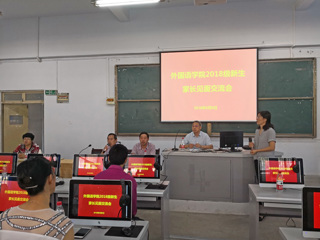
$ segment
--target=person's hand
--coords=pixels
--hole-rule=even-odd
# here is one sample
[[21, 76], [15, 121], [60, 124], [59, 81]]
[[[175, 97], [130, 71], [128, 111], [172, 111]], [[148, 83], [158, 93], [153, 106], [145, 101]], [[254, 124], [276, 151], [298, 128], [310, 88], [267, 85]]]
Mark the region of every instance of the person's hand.
[[190, 143], [188, 146], [188, 148], [193, 148], [194, 146], [195, 145]]
[[18, 156], [19, 159], [25, 159], [26, 157], [27, 156], [23, 153], [19, 153]]
[[249, 146], [251, 149], [254, 148], [254, 143], [253, 142], [249, 142]]
[[107, 146], [106, 144], [103, 150], [103, 152], [106, 152], [109, 148], [108, 144]]
[[201, 146], [198, 142], [197, 144], [196, 142], [195, 147], [200, 148], [201, 148]]
[[258, 151], [253, 149], [250, 151], [250, 154], [255, 155]]

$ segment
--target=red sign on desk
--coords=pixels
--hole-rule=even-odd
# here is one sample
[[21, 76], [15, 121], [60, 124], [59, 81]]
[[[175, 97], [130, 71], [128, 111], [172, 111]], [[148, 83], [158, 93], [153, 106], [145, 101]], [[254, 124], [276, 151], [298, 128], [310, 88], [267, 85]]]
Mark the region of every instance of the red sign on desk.
[[297, 183], [298, 174], [293, 171], [293, 166], [297, 165], [296, 161], [265, 161], [265, 168], [266, 182], [276, 182], [276, 178], [279, 172], [283, 173], [284, 180], [282, 180], [286, 183]]
[[7, 169], [7, 173], [12, 173], [12, 169], [13, 159], [14, 157], [10, 155], [6, 156], [4, 155], [0, 155], [0, 172], [1, 174], [3, 170], [3, 166], [6, 165]]
[[129, 157], [128, 168], [132, 174], [133, 177], [155, 177], [155, 169], [154, 165], [155, 161], [155, 157], [137, 157], [131, 156]]
[[27, 192], [28, 191], [22, 190], [19, 186], [17, 181], [15, 181], [3, 180], [1, 185], [0, 200], [0, 211], [4, 211], [9, 208], [20, 205], [25, 202], [29, 201], [29, 196]]
[[81, 176], [94, 176], [103, 171], [103, 161], [104, 157], [83, 157], [79, 156], [78, 175]]
[[92, 217], [115, 218], [121, 218], [121, 214], [119, 214], [121, 208], [119, 204], [119, 201], [122, 195], [122, 185], [98, 185], [84, 184], [79, 186], [79, 200], [78, 215], [85, 217]]
[[320, 192], [315, 192], [314, 195], [314, 228], [320, 229]]

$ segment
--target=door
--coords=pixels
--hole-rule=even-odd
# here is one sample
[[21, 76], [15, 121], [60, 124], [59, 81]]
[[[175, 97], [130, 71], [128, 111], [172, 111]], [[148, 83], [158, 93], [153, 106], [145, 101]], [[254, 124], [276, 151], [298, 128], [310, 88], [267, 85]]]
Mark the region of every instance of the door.
[[28, 104], [3, 104], [3, 151], [8, 153], [13, 152], [16, 147], [22, 142], [22, 135], [28, 131], [28, 124], [29, 126], [28, 119], [29, 119], [28, 112]]

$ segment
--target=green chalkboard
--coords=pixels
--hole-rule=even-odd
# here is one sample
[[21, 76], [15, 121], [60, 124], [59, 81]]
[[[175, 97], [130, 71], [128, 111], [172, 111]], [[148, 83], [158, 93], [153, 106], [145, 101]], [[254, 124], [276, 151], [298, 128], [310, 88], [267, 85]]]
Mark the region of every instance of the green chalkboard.
[[[289, 136], [315, 137], [314, 118], [314, 80], [315, 64], [314, 59], [297, 59], [295, 60], [287, 60], [259, 61], [258, 70], [258, 111], [269, 110], [272, 114], [272, 122], [278, 135]], [[117, 76], [116, 113], [116, 130], [119, 135], [134, 134], [144, 131], [151, 133], [165, 135], [165, 134], [186, 133], [191, 132], [191, 123], [160, 123], [160, 65], [120, 65], [116, 67]], [[236, 130], [240, 130], [246, 133], [253, 133], [257, 127], [255, 123], [241, 122], [228, 122], [224, 123], [212, 123], [212, 132], [217, 133], [221, 131]], [[202, 131], [207, 131], [205, 122]]]

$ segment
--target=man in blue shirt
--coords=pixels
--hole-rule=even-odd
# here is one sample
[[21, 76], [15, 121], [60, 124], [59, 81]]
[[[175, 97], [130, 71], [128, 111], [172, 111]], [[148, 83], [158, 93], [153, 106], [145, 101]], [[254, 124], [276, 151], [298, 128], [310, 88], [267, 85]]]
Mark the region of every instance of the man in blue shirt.
[[192, 132], [190, 133], [184, 138], [185, 148], [189, 148], [208, 149], [213, 149], [213, 145], [208, 134], [205, 133], [201, 131], [202, 125], [199, 121], [194, 121], [192, 125]]

